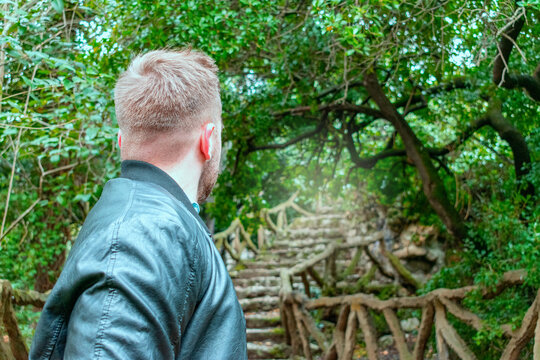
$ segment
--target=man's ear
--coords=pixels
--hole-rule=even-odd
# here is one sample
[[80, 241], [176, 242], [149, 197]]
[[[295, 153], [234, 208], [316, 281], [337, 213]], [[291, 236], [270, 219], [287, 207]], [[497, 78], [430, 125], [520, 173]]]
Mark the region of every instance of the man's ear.
[[211, 123], [209, 123], [205, 125], [201, 134], [200, 143], [200, 150], [205, 160], [207, 161], [211, 159], [213, 144], [212, 134], [215, 128], [215, 124]]
[[120, 129], [118, 132], [117, 139], [118, 143], [118, 147], [121, 148], [122, 137], [122, 133]]

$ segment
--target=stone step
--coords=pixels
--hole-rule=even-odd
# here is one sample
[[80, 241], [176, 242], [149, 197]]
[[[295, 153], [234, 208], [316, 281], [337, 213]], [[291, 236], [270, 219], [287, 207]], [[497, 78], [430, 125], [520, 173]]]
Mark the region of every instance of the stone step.
[[271, 342], [261, 342], [251, 343], [251, 342], [247, 344], [248, 352], [248, 359], [252, 360], [261, 359], [288, 359], [290, 351], [289, 346], [282, 344], [275, 344]]
[[267, 311], [275, 309], [279, 307], [279, 296], [263, 296], [261, 297], [239, 299], [240, 304], [244, 312]]
[[294, 255], [302, 255], [308, 252], [313, 253], [313, 252], [317, 252], [319, 253], [323, 251], [327, 247], [323, 245], [321, 246], [319, 245], [312, 248], [295, 249], [295, 248], [289, 249], [291, 248], [280, 248], [273, 250], [274, 254], [282, 258], [283, 258], [284, 255], [288, 260], [296, 256]]
[[[326, 250], [330, 244], [326, 243], [327, 244], [321, 244], [299, 248], [287, 248], [285, 245], [274, 250], [275, 254], [280, 258], [273, 261], [281, 265], [280, 267], [291, 267], [299, 263], [294, 263], [295, 254], [297, 258], [305, 257], [307, 254], [311, 258], [315, 253], [319, 254]], [[354, 256], [354, 251], [348, 250], [343, 250], [338, 253], [336, 261], [339, 266], [347, 267]], [[359, 262], [364, 264], [370, 261], [366, 256], [362, 256]], [[324, 264], [324, 260], [317, 262], [317, 264]]]
[[[315, 252], [308, 249], [304, 251], [295, 253], [282, 250], [279, 253], [279, 259], [272, 262], [272, 264], [282, 266], [271, 269], [258, 268], [241, 270], [241, 272], [253, 272], [245, 276], [241, 275], [240, 272], [232, 272], [234, 276], [232, 279], [234, 284], [238, 286], [245, 287], [257, 285], [270, 286], [273, 284], [279, 285], [280, 281], [280, 274], [282, 269], [287, 269], [302, 262], [310, 257], [322, 252], [323, 251], [317, 251]], [[345, 270], [348, 266], [351, 259], [338, 259], [336, 262], [338, 273]], [[315, 270], [322, 276], [323, 276], [325, 265], [324, 261], [315, 264]], [[363, 264], [366, 262], [362, 260], [357, 265], [354, 273], [359, 273], [359, 270], [365, 268], [369, 267], [369, 264]], [[352, 253], [345, 256], [352, 258]], [[263, 270], [259, 272], [254, 272], [255, 271]], [[268, 276], [263, 275], [268, 273]]]
[[294, 260], [288, 260], [280, 261], [280, 259], [273, 259], [273, 261], [270, 257], [270, 259], [265, 259], [257, 262], [253, 262], [245, 263], [244, 266], [248, 269], [273, 269], [287, 267], [291, 267], [297, 264]]
[[340, 219], [344, 217], [342, 213], [337, 213], [333, 212], [335, 213], [315, 214], [311, 216], [306, 216], [297, 218], [297, 219], [301, 219], [307, 221], [315, 220], [328, 219]]
[[291, 228], [308, 228], [327, 227], [331, 227], [337, 224], [346, 224], [351, 221], [342, 214], [322, 214], [324, 215], [319, 215], [307, 217], [300, 217], [295, 219], [291, 224]]
[[264, 277], [244, 278], [233, 278], [232, 280], [235, 288], [243, 288], [255, 285], [266, 286], [280, 286], [281, 281], [280, 276], [270, 277], [262, 276]]
[[295, 239], [303, 239], [324, 238], [328, 239], [343, 238], [344, 236], [339, 228], [334, 228], [330, 229], [326, 228], [315, 229], [305, 228], [298, 229], [289, 229], [283, 237], [297, 240]]
[[308, 258], [315, 256], [323, 252], [326, 247], [317, 247], [315, 248], [306, 248], [301, 251], [297, 250], [293, 250], [281, 249], [275, 250], [276, 255], [283, 259], [288, 260], [296, 260], [297, 264], [304, 261]]
[[[292, 232], [304, 229], [308, 229], [314, 231], [320, 231], [324, 229], [353, 229], [349, 221], [343, 220], [332, 220], [332, 224], [324, 223], [323, 224], [319, 223], [303, 224], [299, 225], [294, 223], [285, 229], [285, 234], [289, 234]], [[283, 238], [283, 236], [279, 236], [276, 238]]]
[[[273, 269], [276, 270], [267, 276], [258, 274], [251, 276], [250, 275], [246, 276], [238, 275], [232, 278], [233, 282], [238, 289], [242, 288], [243, 297], [247, 297], [248, 289], [254, 287], [253, 292], [259, 292], [263, 290], [263, 288], [268, 288], [271, 293], [278, 289], [281, 281], [280, 275], [281, 269]], [[338, 275], [347, 268], [350, 262], [342, 260], [338, 260], [336, 264]], [[358, 265], [355, 271], [346, 278], [349, 280], [353, 280], [358, 278], [362, 272], [362, 266]], [[321, 263], [315, 264], [315, 269], [322, 277], [324, 274], [325, 263]], [[291, 262], [295, 265], [301, 262], [293, 258]], [[285, 266], [282, 268], [289, 268], [293, 266]], [[308, 278], [311, 282], [311, 278], [309, 275]], [[241, 270], [245, 272], [249, 270]]]
[[267, 269], [261, 268], [259, 269], [247, 269], [236, 271], [230, 271], [230, 275], [232, 279], [239, 278], [246, 278], [267, 277], [271, 277], [278, 276], [279, 278], [280, 270], [275, 268], [273, 269]]
[[247, 328], [266, 328], [280, 326], [281, 324], [280, 313], [276, 310], [272, 310], [274, 311], [249, 313], [249, 312], [245, 313], [246, 325]]
[[273, 252], [278, 249], [302, 249], [308, 247], [318, 246], [323, 245], [321, 246], [326, 246], [332, 242], [326, 239], [318, 238], [313, 239], [309, 239], [290, 241], [286, 239], [277, 241], [272, 245], [272, 250]]
[[268, 328], [247, 328], [247, 342], [253, 342], [257, 341], [266, 342], [271, 341], [277, 343], [283, 343], [285, 340], [284, 328], [280, 327], [272, 327]]
[[245, 288], [239, 287], [236, 288], [236, 292], [239, 299], [247, 298], [251, 298], [265, 296], [276, 296], [279, 294], [280, 286], [268, 286], [254, 285]]
[[[264, 257], [260, 258], [261, 262], [265, 263], [278, 264], [277, 268], [284, 266], [283, 263], [284, 258], [283, 260], [279, 255], [273, 253], [274, 249], [267, 249], [268, 253], [265, 254]], [[296, 264], [289, 260], [289, 265], [293, 266]], [[276, 268], [276, 266], [273, 267]]]

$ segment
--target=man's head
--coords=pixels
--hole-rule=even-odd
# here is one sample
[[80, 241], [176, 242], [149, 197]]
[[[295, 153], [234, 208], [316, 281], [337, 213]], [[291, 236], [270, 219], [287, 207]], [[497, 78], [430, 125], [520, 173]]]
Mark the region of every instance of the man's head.
[[120, 128], [122, 159], [127, 159], [147, 161], [164, 169], [173, 168], [183, 161], [191, 161], [202, 167], [197, 194], [198, 201], [203, 201], [210, 193], [218, 175], [221, 147], [221, 106], [217, 68], [213, 60], [203, 53], [187, 49], [179, 51], [160, 50], [150, 52], [135, 58], [118, 80], [115, 90], [115, 104], [117, 120]]

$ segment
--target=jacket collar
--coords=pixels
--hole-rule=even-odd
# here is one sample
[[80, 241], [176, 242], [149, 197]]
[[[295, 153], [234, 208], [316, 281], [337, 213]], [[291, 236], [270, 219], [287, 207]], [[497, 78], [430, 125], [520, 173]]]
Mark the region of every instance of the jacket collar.
[[180, 186], [165, 172], [159, 168], [149, 163], [136, 160], [124, 160], [121, 164], [121, 173], [120, 177], [138, 181], [149, 182], [160, 186], [166, 190], [177, 199], [184, 204], [188, 210], [200, 223], [210, 236], [210, 232], [206, 225], [195, 209], [190, 201]]

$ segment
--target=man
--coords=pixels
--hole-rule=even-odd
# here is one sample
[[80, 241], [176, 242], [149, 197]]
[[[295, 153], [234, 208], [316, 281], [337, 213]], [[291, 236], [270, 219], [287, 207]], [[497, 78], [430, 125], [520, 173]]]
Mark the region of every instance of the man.
[[119, 79], [115, 89], [115, 107], [120, 130], [118, 139], [121, 150], [122, 163], [121, 177], [107, 183], [99, 200], [88, 216], [70, 253], [63, 270], [43, 310], [31, 348], [30, 359], [247, 359], [245, 321], [228, 273], [196, 208], [210, 193], [217, 178], [220, 161], [222, 123], [217, 68], [211, 58], [199, 52], [184, 49], [180, 51], [154, 51], [135, 58], [125, 73]]

